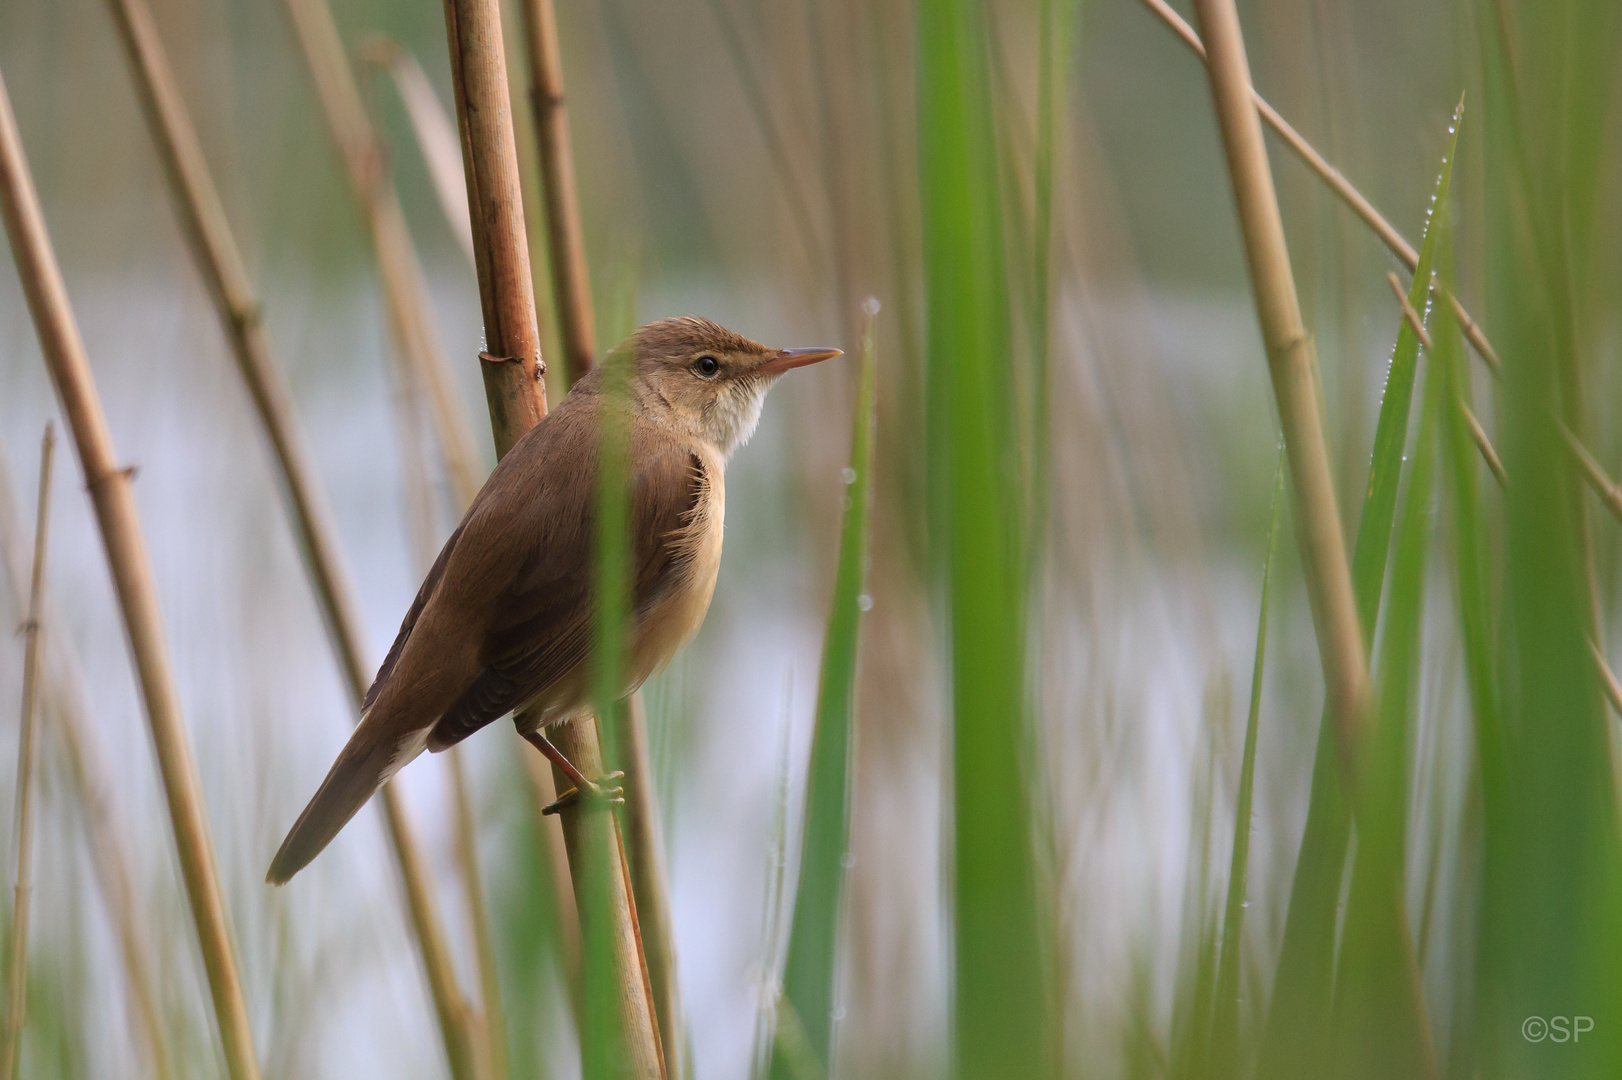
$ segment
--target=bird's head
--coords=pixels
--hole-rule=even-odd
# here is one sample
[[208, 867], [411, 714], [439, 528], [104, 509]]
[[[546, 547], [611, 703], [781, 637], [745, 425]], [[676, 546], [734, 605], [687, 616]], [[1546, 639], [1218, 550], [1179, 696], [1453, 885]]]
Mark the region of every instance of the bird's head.
[[689, 436], [704, 439], [726, 457], [750, 438], [758, 422], [765, 394], [776, 378], [788, 370], [840, 355], [842, 350], [830, 348], [772, 349], [706, 319], [690, 316], [667, 319], [645, 325], [616, 347], [609, 362], [634, 360], [633, 390], [634, 408], [645, 417]]

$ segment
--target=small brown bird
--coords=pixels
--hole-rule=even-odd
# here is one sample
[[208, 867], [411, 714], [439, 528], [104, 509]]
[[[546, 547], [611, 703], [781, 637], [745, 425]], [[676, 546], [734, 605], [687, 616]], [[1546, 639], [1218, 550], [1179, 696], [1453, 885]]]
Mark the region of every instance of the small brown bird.
[[[425, 749], [441, 751], [511, 711], [522, 734], [573, 779], [578, 794], [614, 797], [584, 776], [545, 738], [542, 729], [592, 715], [586, 660], [593, 627], [593, 562], [599, 416], [605, 401], [601, 366], [582, 378], [554, 411], [522, 437], [499, 463], [432, 565], [364, 701], [361, 721], [272, 861], [266, 880], [283, 884], [320, 852], [386, 780]], [[616, 349], [629, 363], [631, 635], [624, 692], [627, 696], [664, 665], [701, 625], [712, 597], [722, 547], [725, 463], [755, 430], [767, 389], [783, 372], [841, 354], [834, 348], [771, 349], [704, 319], [686, 316], [645, 325]]]

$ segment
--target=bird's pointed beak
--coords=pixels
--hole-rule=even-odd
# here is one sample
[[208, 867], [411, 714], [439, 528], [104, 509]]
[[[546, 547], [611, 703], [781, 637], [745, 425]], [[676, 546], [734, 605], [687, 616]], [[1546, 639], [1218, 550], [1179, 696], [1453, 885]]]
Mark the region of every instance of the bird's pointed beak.
[[810, 347], [804, 348], [782, 349], [759, 366], [755, 371], [760, 374], [777, 375], [794, 368], [805, 366], [842, 355], [842, 350], [834, 348]]

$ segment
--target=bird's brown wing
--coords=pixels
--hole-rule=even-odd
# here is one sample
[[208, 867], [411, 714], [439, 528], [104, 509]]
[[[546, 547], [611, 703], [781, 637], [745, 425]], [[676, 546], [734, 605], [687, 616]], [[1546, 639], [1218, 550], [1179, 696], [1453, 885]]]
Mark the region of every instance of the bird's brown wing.
[[[435, 751], [449, 746], [532, 699], [585, 664], [594, 630], [593, 567], [596, 487], [594, 482], [568, 485], [573, 491], [587, 493], [583, 506], [543, 508], [549, 514], [570, 509], [569, 519], [584, 531], [580, 536], [545, 535], [553, 530], [537, 529], [541, 541], [520, 575], [496, 602], [481, 654], [484, 670], [433, 728], [428, 746]], [[685, 557], [670, 541], [690, 521], [707, 481], [701, 460], [684, 447], [662, 436], [646, 435], [636, 440], [631, 491], [633, 610], [640, 616], [675, 588]]]
[[466, 520], [459, 525], [446, 542], [420, 587], [385, 658], [363, 700], [362, 712], [370, 708], [398, 662], [406, 644], [423, 611], [442, 579], [453, 552], [462, 536], [466, 525]]

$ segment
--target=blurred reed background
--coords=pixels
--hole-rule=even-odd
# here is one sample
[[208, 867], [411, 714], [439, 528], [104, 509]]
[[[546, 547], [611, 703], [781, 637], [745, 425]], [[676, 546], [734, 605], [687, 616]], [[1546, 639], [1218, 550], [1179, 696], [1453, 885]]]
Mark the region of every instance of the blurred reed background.
[[[644, 689], [683, 1018], [671, 1071], [696, 1077], [1155, 1076], [1614, 1076], [1622, 1065], [1622, 845], [1618, 838], [1618, 524], [1622, 213], [1618, 12], [1609, 0], [1248, 0], [1239, 7], [1255, 87], [1412, 245], [1402, 258], [1270, 133], [1268, 149], [1304, 323], [1316, 343], [1328, 454], [1373, 683], [1360, 741], [1337, 746], [1298, 539], [1303, 504], [1278, 452], [1280, 428], [1207, 71], [1147, 1], [591, 0], [556, 11], [599, 352], [643, 320], [696, 312], [769, 344], [841, 346], [850, 356], [783, 381], [731, 469], [728, 543], [714, 605], [698, 639]], [[207, 813], [258, 1062], [265, 1077], [444, 1077], [448, 1054], [378, 812], [369, 809], [290, 887], [263, 886], [264, 865], [354, 721], [259, 424], [185, 240], [108, 8], [94, 0], [0, 0], [0, 64], [121, 461], [129, 463]], [[155, 22], [217, 185], [356, 586], [363, 654], [375, 665], [467, 494], [421, 371], [402, 359], [368, 227], [288, 15], [312, 1], [152, 0]], [[61, 461], [53, 482], [22, 1077], [219, 1076], [224, 1062], [136, 682], [82, 474]], [[395, 780], [473, 1025], [479, 1080], [580, 1073], [579, 941], [517, 741], [503, 723], [463, 745], [467, 829], [448, 758], [422, 758]], [[447, 357], [455, 420], [472, 433], [475, 480], [493, 464], [476, 357], [483, 343], [441, 5], [334, 0], [334, 12], [428, 283], [419, 346]], [[58, 410], [17, 276], [0, 269], [0, 439], [4, 453], [5, 617], [24, 622], [39, 434]], [[523, 2], [505, 2], [505, 44], [551, 402], [568, 384], [531, 115]], [[0, 718], [23, 698], [24, 635], [0, 643]], [[1531, 1017], [1590, 1019], [1578, 1042], [1522, 1031]], [[1480, 324], [1469, 344], [1433, 271]], [[875, 402], [871, 472], [859, 436]]]

